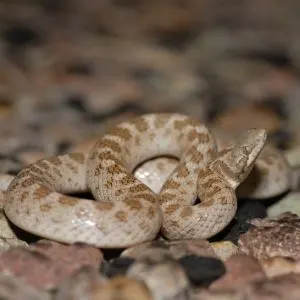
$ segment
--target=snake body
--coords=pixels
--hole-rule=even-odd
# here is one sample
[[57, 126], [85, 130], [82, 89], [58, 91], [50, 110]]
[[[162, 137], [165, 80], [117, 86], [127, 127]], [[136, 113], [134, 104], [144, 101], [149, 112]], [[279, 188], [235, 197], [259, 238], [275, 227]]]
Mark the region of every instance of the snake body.
[[[154, 239], [160, 229], [168, 239], [189, 238], [208, 238], [223, 229], [233, 219], [236, 209], [236, 200], [235, 189], [249, 175], [257, 158], [264, 146], [267, 133], [262, 129], [254, 129], [247, 131], [224, 149], [217, 151], [216, 141], [205, 125], [184, 115], [162, 113], [144, 115], [119, 124], [98, 140], [89, 153], [71, 153], [37, 161], [21, 170], [9, 185], [6, 194], [5, 213], [14, 224], [29, 232], [51, 239], [67, 243], [83, 242], [103, 248], [108, 247], [124, 247]], [[135, 169], [140, 163], [159, 156], [172, 156], [180, 160], [163, 185], [158, 195], [132, 174]], [[90, 190], [96, 201], [68, 196], [66, 194], [86, 191]], [[193, 206], [198, 195], [201, 202]]]

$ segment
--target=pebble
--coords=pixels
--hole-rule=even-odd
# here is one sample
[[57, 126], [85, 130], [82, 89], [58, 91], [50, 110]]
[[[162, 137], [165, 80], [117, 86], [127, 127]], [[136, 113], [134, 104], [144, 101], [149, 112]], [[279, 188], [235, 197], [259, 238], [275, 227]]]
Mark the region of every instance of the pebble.
[[243, 254], [232, 255], [229, 259], [228, 258], [225, 262], [226, 273], [221, 277], [212, 283], [209, 288], [212, 289], [232, 289], [239, 288], [244, 285], [250, 282], [254, 281], [258, 281], [267, 278], [260, 264], [254, 257]]
[[29, 245], [24, 241], [20, 240], [17, 238], [16, 237], [12, 238], [2, 238], [1, 236], [0, 241], [0, 253], [9, 250], [10, 248], [19, 247], [26, 247]]
[[47, 155], [47, 154], [43, 152], [39, 151], [28, 151], [26, 152], [18, 153], [18, 159], [22, 165], [23, 167], [27, 165], [31, 164], [37, 161], [38, 160], [42, 159], [48, 156]]
[[7, 173], [16, 175], [20, 170], [21, 168], [22, 167], [20, 162], [14, 157], [7, 157], [2, 156], [4, 157], [0, 157], [0, 172], [3, 173]]
[[299, 192], [300, 190], [300, 168], [293, 168], [295, 169], [291, 169], [291, 175], [290, 190], [295, 192]]
[[284, 155], [291, 168], [291, 190], [294, 191], [298, 191], [299, 193], [300, 187], [300, 154], [299, 156], [300, 150], [300, 145], [296, 144], [298, 145], [293, 145], [291, 148], [284, 151]]
[[196, 289], [192, 291], [192, 294], [190, 300], [245, 300], [245, 299], [244, 295], [240, 292], [235, 290], [210, 290], [202, 288], [200, 289]]
[[179, 262], [185, 271], [191, 283], [196, 286], [208, 286], [214, 281], [223, 275], [226, 271], [225, 267], [222, 261], [218, 259], [209, 257], [204, 257], [193, 255], [189, 255], [179, 259]]
[[0, 210], [0, 238], [5, 239], [16, 239], [16, 235], [10, 226], [6, 217], [3, 211], [4, 210]]
[[0, 273], [0, 298], [4, 300], [49, 300], [51, 299], [50, 294], [49, 294], [44, 291], [35, 288], [27, 284], [23, 281], [14, 277], [11, 275], [2, 273], [1, 275]]
[[267, 259], [263, 259], [259, 260], [259, 262], [268, 278], [271, 278], [285, 274], [296, 273], [300, 274], [300, 260], [295, 261], [295, 260], [289, 258], [277, 256], [276, 257], [272, 257]]
[[254, 219], [249, 221], [252, 226], [246, 233], [240, 236], [238, 243], [240, 250], [247, 254], [252, 255], [258, 259], [264, 259], [277, 256], [289, 257], [296, 260], [300, 260], [300, 217], [295, 214], [289, 212], [278, 215], [276, 218]]
[[219, 259], [221, 259], [223, 262], [233, 255], [238, 253], [238, 247], [233, 243], [229, 241], [222, 241], [218, 242], [214, 242], [210, 243], [211, 246]]
[[244, 103], [230, 108], [217, 116], [211, 125], [218, 128], [222, 128], [222, 130], [227, 131], [231, 133], [238, 133], [242, 131], [246, 130], [250, 128], [265, 128], [269, 132], [274, 132], [280, 129], [281, 124], [279, 116], [275, 112], [268, 108], [260, 104], [252, 103]]
[[267, 210], [267, 213], [269, 217], [275, 217], [280, 214], [288, 211], [296, 214], [300, 217], [300, 193], [298, 192], [293, 192], [288, 194], [284, 197], [275, 203], [269, 206]]
[[288, 162], [292, 168], [295, 168], [300, 167], [300, 145], [294, 145], [292, 148], [285, 151], [284, 154]]
[[8, 174], [0, 174], [0, 190], [2, 191], [6, 191], [10, 183], [11, 183], [15, 176]]
[[133, 258], [137, 260], [142, 260], [151, 257], [152, 260], [160, 261], [164, 259], [165, 258], [172, 258], [172, 255], [170, 251], [167, 243], [163, 240], [159, 240], [155, 241], [147, 242], [135, 245], [126, 249], [121, 253], [121, 257], [129, 257]]
[[89, 298], [83, 297], [85, 298], [70, 298], [73, 299], [80, 299], [101, 300], [157, 300], [151, 296], [151, 293], [147, 287], [144, 283], [140, 281], [135, 279], [122, 276], [117, 276], [115, 277], [99, 287], [97, 290], [93, 291], [93, 295]]
[[64, 280], [60, 285], [55, 295], [53, 300], [64, 300], [85, 299], [94, 299], [101, 288], [106, 284], [107, 280], [105, 277], [101, 276], [96, 268], [91, 266], [86, 266], [88, 267], [83, 267], [77, 271], [76, 271], [69, 277]]
[[142, 243], [132, 247], [125, 249], [121, 254], [121, 256], [134, 258], [138, 260], [147, 257], [151, 256], [153, 260], [154, 256], [158, 260], [165, 258], [171, 257], [176, 260], [180, 259], [182, 257], [190, 255], [195, 255], [209, 257], [218, 258], [211, 244], [207, 240], [201, 239], [194, 239], [180, 240], [168, 241], [162, 239], [154, 241]]
[[52, 241], [46, 240], [40, 240], [30, 246], [30, 250], [31, 249], [42, 254], [46, 255], [54, 261], [59, 260], [61, 264], [68, 264], [71, 262], [76, 262], [80, 264], [94, 265], [98, 265], [103, 259], [103, 255], [99, 249], [89, 245], [81, 243], [75, 243], [71, 245], [67, 245]]
[[186, 274], [178, 262], [172, 259], [161, 259], [159, 262], [155, 257], [152, 261], [152, 257], [148, 257], [141, 260], [139, 260], [130, 267], [127, 272], [127, 276], [131, 278], [137, 279], [142, 281], [146, 284], [150, 291], [153, 299], [158, 300], [188, 300], [190, 284]]
[[90, 246], [81, 244], [65, 245], [48, 241], [42, 240], [27, 247], [14, 247], [5, 252], [0, 253], [0, 270], [9, 272], [18, 278], [29, 284], [38, 288], [50, 289], [58, 286], [63, 279], [69, 276], [75, 271], [84, 266], [99, 266], [102, 260], [102, 254], [98, 249]]
[[186, 239], [188, 240], [170, 241], [168, 242], [168, 246], [171, 253], [174, 259], [179, 259], [186, 256], [192, 255], [201, 256], [205, 257], [218, 258], [215, 252], [215, 250], [212, 244], [210, 244], [207, 240], [201, 239]]
[[271, 279], [265, 279], [250, 283], [241, 287], [242, 288], [219, 290], [205, 290], [203, 289], [194, 291], [193, 295], [191, 296], [191, 300], [258, 300], [298, 300], [300, 292], [300, 274], [287, 274], [289, 275], [277, 276]]
[[85, 82], [81, 80], [77, 80], [68, 83], [68, 89], [71, 91], [83, 96], [84, 98], [84, 106], [87, 112], [92, 115], [100, 115], [109, 113], [113, 112], [123, 105], [133, 105], [140, 100], [142, 95], [142, 91], [137, 82], [128, 77], [127, 78], [123, 76], [123, 78], [103, 78], [93, 79], [89, 78], [89, 80]]
[[126, 257], [121, 257], [114, 259], [107, 263], [102, 265], [102, 269], [101, 269], [104, 274], [109, 277], [113, 277], [119, 275], [125, 275], [128, 269], [135, 261], [135, 259], [128, 257], [124, 256]]

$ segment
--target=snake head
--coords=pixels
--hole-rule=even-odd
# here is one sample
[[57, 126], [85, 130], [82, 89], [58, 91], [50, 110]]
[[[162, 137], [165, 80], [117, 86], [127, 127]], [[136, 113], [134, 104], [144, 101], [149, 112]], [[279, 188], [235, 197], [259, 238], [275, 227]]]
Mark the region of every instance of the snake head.
[[216, 170], [233, 188], [236, 188], [250, 173], [257, 158], [264, 146], [266, 141], [267, 135], [266, 130], [262, 129], [249, 129], [238, 136], [232, 144], [228, 147], [223, 150], [221, 150], [215, 160], [213, 160], [211, 164], [211, 168]]

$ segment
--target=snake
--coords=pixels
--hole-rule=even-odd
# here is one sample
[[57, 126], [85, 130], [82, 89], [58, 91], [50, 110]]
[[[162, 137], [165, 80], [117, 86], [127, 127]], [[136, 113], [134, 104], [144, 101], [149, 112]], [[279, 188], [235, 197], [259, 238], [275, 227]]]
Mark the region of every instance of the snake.
[[[101, 248], [122, 248], [154, 239], [160, 231], [169, 239], [209, 238], [224, 229], [234, 217], [237, 206], [236, 188], [244, 181], [251, 171], [266, 142], [267, 132], [263, 129], [250, 129], [242, 133], [225, 148], [219, 150], [214, 136], [204, 123], [180, 113], [150, 113], [121, 122], [101, 137], [88, 152], [73, 152], [39, 160], [23, 168], [10, 183], [6, 192], [4, 211], [9, 220], [17, 226], [33, 234], [64, 243], [82, 242]], [[136, 177], [133, 172], [142, 163], [159, 157], [169, 157], [178, 159], [177, 165], [162, 185], [158, 194]], [[95, 201], [75, 195], [88, 190], [92, 195]]]

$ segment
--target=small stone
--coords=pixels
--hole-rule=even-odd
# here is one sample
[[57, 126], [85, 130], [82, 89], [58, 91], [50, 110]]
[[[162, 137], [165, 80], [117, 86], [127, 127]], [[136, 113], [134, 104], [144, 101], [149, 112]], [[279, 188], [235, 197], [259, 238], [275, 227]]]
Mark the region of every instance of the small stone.
[[267, 211], [269, 217], [275, 217], [280, 214], [288, 211], [296, 214], [300, 217], [300, 192], [293, 192], [295, 193], [290, 193], [288, 194], [273, 205], [269, 206]]
[[240, 293], [235, 290], [210, 290], [202, 288], [200, 289], [196, 289], [192, 291], [192, 294], [190, 300], [245, 300], [244, 295], [243, 297], [242, 292]]
[[290, 190], [292, 191], [299, 192], [300, 190], [300, 168], [295, 168], [291, 169], [291, 175]]
[[249, 222], [253, 227], [249, 229], [246, 233], [240, 236], [238, 243], [240, 250], [247, 254], [252, 255], [258, 259], [264, 259], [277, 256], [289, 257], [296, 260], [300, 260], [300, 217], [295, 214], [288, 212], [280, 215], [275, 218], [254, 219]]
[[1, 190], [0, 191], [0, 209], [3, 209], [6, 197], [5, 195], [5, 191]]
[[268, 107], [261, 104], [253, 103], [248, 103], [246, 102], [240, 105], [237, 105], [225, 111], [217, 116], [214, 121], [213, 124], [214, 127], [218, 127], [229, 132], [233, 133], [237, 133], [250, 128], [265, 128], [269, 132], [274, 132], [280, 129], [280, 119], [278, 115]]
[[0, 239], [3, 239], [4, 242], [4, 239], [17, 239], [16, 235], [9, 224], [9, 223], [3, 211], [4, 210], [0, 210]]
[[6, 191], [9, 185], [15, 177], [15, 176], [7, 174], [0, 174], [0, 190], [2, 191]]
[[7, 274], [0, 274], [0, 298], [4, 300], [49, 300], [51, 299], [50, 294], [49, 294], [44, 291], [35, 288], [27, 284], [21, 280], [16, 278], [11, 275]]
[[287, 160], [291, 167], [296, 168], [296, 167], [300, 167], [300, 145], [296, 145], [292, 147], [292, 148], [285, 151], [284, 154]]
[[148, 259], [143, 259], [138, 261], [131, 266], [127, 272], [127, 276], [133, 278], [143, 281], [147, 286], [151, 292], [153, 299], [170, 300], [188, 300], [189, 288], [189, 281], [184, 271], [178, 262], [172, 259], [163, 259], [159, 261], [155, 260], [157, 259], [152, 260], [150, 256]]
[[104, 272], [106, 276], [111, 277], [113, 277], [119, 275], [125, 275], [128, 269], [135, 261], [135, 259], [128, 257], [121, 257], [114, 259], [105, 265], [103, 272]]
[[17, 155], [19, 160], [22, 164], [24, 166], [28, 165], [35, 162], [40, 159], [47, 157], [47, 154], [43, 152], [39, 151], [26, 151], [28, 152], [24, 152], [20, 153]]
[[86, 153], [91, 150], [93, 146], [94, 146], [96, 142], [99, 138], [94, 137], [85, 140], [79, 143], [74, 145], [70, 150], [69, 148], [69, 152], [86, 152]]
[[[110, 280], [106, 283], [101, 286], [94, 292], [93, 291], [93, 296], [88, 299], [94, 300], [117, 300], [115, 299], [122, 300], [153, 300], [150, 292], [146, 285], [138, 280], [126, 277], [121, 276], [117, 276]], [[79, 298], [82, 299], [86, 299], [88, 298]], [[72, 299], [77, 299], [76, 297]]]
[[268, 278], [271, 278], [285, 274], [296, 273], [300, 274], [300, 260], [295, 261], [295, 260], [289, 258], [276, 256], [278, 257], [274, 257], [266, 259], [259, 260], [259, 262]]
[[154, 241], [142, 243], [128, 248], [124, 250], [121, 254], [122, 258], [124, 256], [133, 258], [137, 260], [148, 259], [149, 257], [153, 260], [158, 261], [160, 261], [166, 258], [171, 258], [172, 256], [171, 251], [170, 253], [169, 247], [166, 241], [160, 240], [156, 240], [158, 241]]
[[229, 241], [222, 241], [220, 242], [214, 242], [210, 243], [210, 244], [217, 256], [217, 257], [223, 261], [225, 261], [230, 257], [238, 252], [238, 248], [236, 245]]
[[100, 264], [103, 259], [103, 255], [99, 249], [89, 245], [81, 243], [77, 243], [69, 245], [58, 243], [53, 241], [43, 240], [39, 240], [37, 243], [30, 245], [30, 249], [41, 254], [45, 255], [55, 262], [58, 262], [62, 265], [68, 266], [71, 269], [78, 269], [85, 265], [89, 265], [96, 266], [100, 265]]
[[221, 277], [215, 281], [210, 285], [210, 289], [233, 289], [238, 288], [250, 282], [266, 278], [262, 268], [259, 263], [254, 257], [243, 254], [232, 255], [229, 259], [228, 258], [225, 262], [226, 273]]
[[98, 249], [90, 246], [81, 244], [65, 245], [53, 242], [42, 240], [26, 248], [24, 247], [14, 247], [5, 252], [0, 253], [0, 270], [4, 272], [8, 272], [21, 279], [25, 282], [33, 286], [46, 289], [53, 288], [59, 285], [61, 281], [84, 266], [95, 266], [97, 269], [102, 259], [102, 254]]
[[0, 268], [1, 272], [5, 272], [9, 273], [28, 284], [37, 288], [51, 288], [59, 284], [59, 283], [62, 278], [59, 276], [57, 268], [53, 266], [51, 260], [44, 255], [32, 252], [28, 248], [17, 247], [16, 248], [12, 248], [7, 251], [0, 254]]
[[300, 274], [287, 274], [289, 275], [277, 276], [271, 279], [266, 279], [252, 282], [239, 288], [231, 289], [219, 290], [205, 290], [203, 289], [194, 291], [191, 300], [259, 300], [298, 300], [300, 292]]
[[191, 283], [195, 285], [208, 286], [212, 282], [222, 276], [226, 271], [225, 267], [222, 261], [218, 259], [209, 257], [204, 257], [193, 255], [189, 255], [179, 259], [180, 264], [184, 269]]
[[249, 286], [248, 290], [246, 294], [249, 300], [278, 300], [276, 299], [285, 300], [298, 300], [300, 293], [300, 274], [287, 274], [289, 275], [277, 276], [271, 279], [267, 279], [261, 282], [255, 282]]
[[5, 193], [8, 187], [12, 181], [12, 180], [16, 177], [8, 174], [0, 174], [0, 210], [2, 210], [4, 206], [5, 200], [6, 202], [6, 197]]
[[84, 299], [94, 299], [95, 295], [98, 291], [107, 281], [107, 279], [101, 276], [96, 268], [90, 266], [84, 267], [79, 270], [75, 272], [60, 285], [56, 294], [53, 300], [63, 300]]
[[0, 252], [4, 252], [10, 249], [10, 248], [17, 247], [28, 247], [28, 244], [24, 241], [17, 239], [19, 238], [14, 237], [12, 238], [0, 238]]
[[215, 250], [212, 245], [207, 240], [199, 239], [187, 239], [189, 240], [175, 241], [169, 241], [168, 243], [169, 249], [174, 259], [179, 259], [182, 257], [192, 255], [207, 257], [218, 258], [214, 250]]

